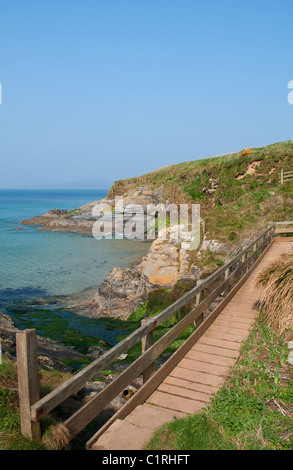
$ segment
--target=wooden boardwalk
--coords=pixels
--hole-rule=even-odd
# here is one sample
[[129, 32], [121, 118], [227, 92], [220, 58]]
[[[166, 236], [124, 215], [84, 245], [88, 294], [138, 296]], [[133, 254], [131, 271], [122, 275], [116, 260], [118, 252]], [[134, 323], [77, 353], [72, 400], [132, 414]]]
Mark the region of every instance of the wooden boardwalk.
[[91, 450], [141, 450], [151, 437], [154, 431], [164, 423], [196, 413], [203, 409], [210, 401], [212, 397], [224, 383], [239, 356], [242, 342], [246, 340], [258, 314], [257, 306], [258, 294], [253, 282], [257, 274], [283, 253], [292, 248], [293, 243], [289, 241], [280, 243], [276, 240], [252, 274], [226, 306], [212, 324], [185, 356], [143, 404], [138, 406], [123, 420], [117, 419], [93, 445]]

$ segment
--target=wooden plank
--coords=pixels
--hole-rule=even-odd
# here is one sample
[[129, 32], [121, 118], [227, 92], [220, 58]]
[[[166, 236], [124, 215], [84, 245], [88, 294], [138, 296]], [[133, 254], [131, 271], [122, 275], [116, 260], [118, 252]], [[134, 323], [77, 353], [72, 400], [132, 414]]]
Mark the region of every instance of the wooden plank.
[[289, 229], [283, 228], [285, 229], [283, 229], [279, 228], [281, 229], [276, 229], [276, 233], [279, 234], [287, 233], [291, 233], [293, 232], [293, 228]]
[[238, 329], [240, 329], [246, 332], [247, 331], [249, 331], [250, 327], [254, 324], [254, 320], [252, 320], [248, 323], [244, 323], [233, 321], [226, 320], [222, 318], [215, 320], [215, 325], [227, 328], [230, 326], [233, 328], [234, 327]]
[[221, 317], [224, 321], [228, 321], [230, 320], [234, 322], [237, 322], [238, 324], [249, 325], [254, 323], [257, 316], [257, 312], [253, 312], [250, 316], [246, 315], [245, 318], [242, 314], [240, 315], [236, 314], [233, 309], [226, 308], [221, 315]]
[[224, 383], [225, 379], [223, 376], [220, 376], [202, 372], [189, 370], [177, 366], [174, 370], [170, 372], [171, 377], [182, 378], [180, 379], [188, 380], [193, 382], [197, 382], [202, 384], [209, 385], [216, 387], [220, 386]]
[[36, 423], [31, 420], [31, 405], [32, 405], [39, 400], [39, 382], [37, 356], [37, 336], [35, 328], [30, 330], [26, 330], [16, 333], [16, 348], [17, 360], [18, 380], [19, 402], [20, 411], [21, 433], [31, 440], [41, 440], [41, 434], [40, 423]]
[[[242, 339], [248, 334], [242, 330], [230, 329], [226, 328], [222, 328], [218, 326], [213, 326], [207, 333], [207, 335], [215, 335], [215, 337], [222, 338], [222, 339], [227, 338], [228, 340], [230, 339], [226, 336], [231, 336], [236, 339], [233, 341], [242, 341]], [[247, 332], [249, 331], [248, 329]]]
[[241, 343], [229, 340], [227, 340], [220, 338], [208, 337], [210, 336], [205, 335], [203, 339], [198, 342], [198, 344], [202, 344], [210, 346], [215, 346], [220, 347], [225, 349], [229, 349], [235, 351], [240, 351], [241, 347]]
[[205, 404], [202, 402], [185, 398], [173, 396], [159, 391], [155, 391], [147, 401], [147, 403], [171, 410], [189, 414], [193, 414], [204, 408]]
[[244, 337], [244, 335], [239, 335], [235, 336], [234, 334], [220, 333], [222, 332], [213, 331], [209, 331], [207, 334], [208, 337], [214, 339], [218, 339], [236, 342], [241, 343]]
[[208, 344], [204, 344], [204, 343], [199, 341], [196, 344], [190, 351], [198, 352], [209, 353], [213, 355], [213, 357], [217, 356], [224, 357], [233, 358], [237, 358], [238, 356], [238, 351], [234, 349], [225, 349], [224, 347], [220, 347], [213, 345]]
[[283, 221], [279, 222], [275, 222], [276, 227], [277, 226], [282, 225], [288, 225], [293, 224], [293, 221]]
[[229, 367], [235, 364], [236, 361], [235, 358], [227, 357], [209, 353], [199, 351], [194, 348], [189, 351], [185, 357], [187, 359], [192, 359], [206, 363]]
[[190, 399], [193, 400], [200, 401], [204, 403], [209, 403], [212, 396], [212, 394], [209, 394], [192, 390], [168, 384], [167, 384], [163, 382], [159, 387], [157, 390], [164, 393]]
[[179, 378], [177, 377], [173, 377], [169, 375], [170, 376], [167, 376], [163, 383], [170, 385], [172, 385], [183, 388], [205, 393], [208, 395], [213, 395], [218, 392], [218, 387], [214, 386], [191, 381], [191, 380]]
[[240, 312], [239, 310], [235, 310], [235, 307], [229, 306], [228, 306], [223, 313], [223, 318], [230, 318], [233, 322], [235, 318], [235, 320], [245, 322], [250, 320], [255, 321], [258, 315], [257, 311], [256, 311], [249, 309]]
[[244, 331], [244, 329], [236, 328], [231, 326], [230, 328], [226, 326], [222, 326], [218, 324], [213, 324], [210, 330], [210, 332], [217, 332], [227, 334], [232, 334], [236, 336], [234, 337], [245, 337], [248, 333], [250, 329], [250, 328], [247, 327]]
[[233, 299], [230, 304], [230, 307], [234, 307], [238, 311], [243, 310], [245, 313], [245, 310], [250, 311], [248, 310], [253, 309], [254, 302], [253, 299], [247, 300], [246, 296], [244, 296], [241, 298]]
[[179, 367], [190, 370], [195, 371], [207, 373], [219, 376], [227, 376], [230, 368], [229, 366], [222, 366], [214, 364], [199, 361], [195, 359], [187, 358], [186, 357], [178, 364], [178, 368]]

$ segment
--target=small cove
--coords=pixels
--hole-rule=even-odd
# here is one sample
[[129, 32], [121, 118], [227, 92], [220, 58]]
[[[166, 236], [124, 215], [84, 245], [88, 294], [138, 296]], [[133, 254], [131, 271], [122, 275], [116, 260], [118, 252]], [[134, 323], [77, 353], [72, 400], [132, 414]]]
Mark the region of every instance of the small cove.
[[[64, 296], [75, 296], [100, 285], [114, 266], [125, 267], [138, 262], [148, 251], [149, 243], [125, 240], [96, 240], [91, 236], [72, 233], [66, 233], [39, 231], [37, 226], [21, 226], [22, 219], [42, 214], [53, 208], [73, 209], [85, 203], [101, 199], [106, 196], [106, 191], [82, 190], [74, 191], [56, 190], [0, 190], [0, 238], [1, 254], [0, 277], [0, 310], [10, 316], [15, 321], [15, 326], [21, 329], [36, 328], [38, 334], [74, 347], [85, 355], [90, 347], [102, 339], [109, 346], [113, 346], [121, 334], [129, 334], [138, 325], [109, 318], [94, 319], [81, 316], [66, 309], [60, 300]], [[15, 230], [16, 226], [22, 230]]]

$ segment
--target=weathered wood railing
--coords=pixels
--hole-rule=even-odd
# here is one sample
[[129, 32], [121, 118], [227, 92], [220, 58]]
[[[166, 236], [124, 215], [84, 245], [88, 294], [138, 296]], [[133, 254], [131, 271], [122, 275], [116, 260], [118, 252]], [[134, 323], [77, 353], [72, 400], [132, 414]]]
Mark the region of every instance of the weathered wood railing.
[[276, 222], [275, 225], [275, 232], [276, 234], [280, 234], [293, 233], [293, 221], [285, 221], [281, 222]]
[[[36, 330], [26, 330], [17, 334], [17, 354], [21, 424], [22, 433], [32, 439], [40, 439], [40, 420], [47, 414], [71, 395], [79, 390], [90, 380], [138, 342], [142, 340], [142, 354], [128, 368], [64, 422], [71, 439], [83, 429], [116, 397], [135, 379], [142, 374], [147, 385], [149, 395], [158, 385], [158, 381], [163, 380], [163, 366], [154, 374], [154, 361], [192, 324], [196, 326], [195, 338], [200, 336], [239, 288], [271, 244], [275, 235], [275, 226], [271, 226], [229, 262], [156, 316], [143, 322], [140, 327], [108, 351], [43, 398], [39, 399], [36, 369], [37, 355]], [[164, 335], [153, 344], [153, 330], [164, 322], [186, 305], [191, 305], [191, 311]], [[203, 322], [203, 315], [219, 297], [221, 302], [207, 319]], [[172, 356], [180, 358], [180, 352], [189, 345], [188, 339], [181, 348]], [[143, 396], [143, 387], [134, 396], [133, 407], [137, 402], [136, 396]], [[124, 412], [124, 405], [121, 416]]]
[[293, 181], [293, 171], [284, 171], [282, 168], [281, 170], [280, 181], [281, 185], [282, 185], [287, 182]]

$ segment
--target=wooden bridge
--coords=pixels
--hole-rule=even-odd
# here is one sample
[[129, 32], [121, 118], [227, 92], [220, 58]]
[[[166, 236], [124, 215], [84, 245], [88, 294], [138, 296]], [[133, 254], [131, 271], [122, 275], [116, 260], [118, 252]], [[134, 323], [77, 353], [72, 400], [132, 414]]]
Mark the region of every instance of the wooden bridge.
[[[258, 298], [254, 285], [254, 278], [257, 272], [288, 249], [289, 238], [286, 243], [278, 243], [276, 236], [276, 223], [266, 230], [233, 259], [158, 315], [143, 322], [142, 326], [99, 358], [43, 398], [39, 399], [36, 338], [36, 330], [26, 330], [17, 334], [17, 353], [22, 434], [32, 439], [40, 439], [40, 419], [75, 392], [79, 390], [91, 379], [139, 341], [142, 341], [142, 354], [120, 375], [64, 422], [71, 439], [86, 427], [115, 398], [142, 373], [144, 384], [132, 397], [87, 443], [86, 449], [129, 450], [142, 449], [156, 428], [169, 421], [201, 411], [223, 384], [239, 355], [242, 341], [246, 339], [258, 313], [256, 306]], [[193, 323], [196, 329], [177, 351], [155, 372], [154, 361]], [[163, 336], [153, 343], [153, 330], [186, 305], [190, 306], [190, 312]], [[282, 231], [282, 225], [278, 225], [278, 232]]]

